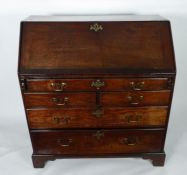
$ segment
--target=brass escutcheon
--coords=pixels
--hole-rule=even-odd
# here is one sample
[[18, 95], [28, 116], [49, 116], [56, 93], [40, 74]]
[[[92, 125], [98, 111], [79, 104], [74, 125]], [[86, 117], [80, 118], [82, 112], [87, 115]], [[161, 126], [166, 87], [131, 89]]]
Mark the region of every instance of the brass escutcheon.
[[104, 137], [104, 132], [102, 131], [98, 131], [94, 134], [92, 135], [95, 137], [99, 140], [103, 137]]
[[102, 25], [98, 24], [99, 23], [95, 23], [91, 25], [90, 26], [90, 30], [95, 30], [93, 31], [98, 32], [100, 29], [102, 32], [103, 28]]
[[96, 110], [92, 112], [92, 115], [94, 115], [94, 117], [99, 118], [104, 114], [104, 111], [100, 109], [96, 109]]
[[106, 84], [100, 80], [95, 80], [97, 81], [93, 81], [91, 85], [91, 86], [96, 88], [98, 90]]

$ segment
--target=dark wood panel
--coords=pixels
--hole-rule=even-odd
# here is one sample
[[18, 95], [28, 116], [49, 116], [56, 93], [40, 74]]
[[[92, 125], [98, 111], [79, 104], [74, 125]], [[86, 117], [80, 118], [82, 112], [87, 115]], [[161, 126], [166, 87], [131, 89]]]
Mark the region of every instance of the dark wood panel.
[[119, 127], [117, 128], [132, 127], [164, 127], [166, 123], [167, 115], [167, 107], [138, 107], [132, 108], [115, 108], [93, 109], [82, 108], [68, 109], [45, 109], [31, 110], [27, 110], [27, 114], [30, 128], [34, 129], [55, 128], [114, 128]]
[[22, 22], [22, 33], [20, 53], [20, 62], [19, 73], [30, 73], [28, 72], [39, 73], [49, 73], [52, 69], [54, 74], [57, 69], [60, 74], [76, 74], [82, 72], [83, 74], [90, 70], [92, 74], [107, 73], [111, 71], [114, 73], [120, 71], [122, 74], [126, 70], [131, 73], [136, 72], [144, 72], [152, 70], [152, 72], [175, 72], [174, 57], [172, 48], [169, 23], [166, 21], [157, 22], [150, 21], [134, 22], [136, 21], [122, 22], [98, 22], [99, 25], [102, 25], [103, 30], [97, 32], [90, 30], [90, 26], [95, 24], [95, 22], [44, 22], [40, 23], [36, 22]]
[[164, 130], [101, 130], [80, 130], [48, 131], [42, 130], [40, 131], [31, 131], [31, 135], [33, 143], [34, 153], [37, 154], [73, 154], [77, 155], [82, 154], [96, 154], [100, 153], [104, 154], [109, 153], [133, 153], [154, 152], [158, 152], [162, 151], [162, 147], [164, 135]]
[[81, 107], [95, 107], [96, 105], [96, 97], [95, 93], [64, 93], [62, 94], [24, 94], [24, 99], [26, 108], [41, 107], [62, 107], [72, 107], [76, 106]]
[[43, 92], [41, 91], [47, 92], [47, 91], [51, 92], [82, 91], [93, 91], [97, 90], [106, 91], [118, 91], [131, 90], [135, 91], [142, 90], [162, 90], [167, 89], [169, 88], [168, 83], [168, 78], [130, 78], [132, 79], [125, 78], [127, 79], [121, 78], [122, 79], [117, 78], [115, 79], [42, 79], [44, 80], [38, 79], [27, 79], [26, 81], [27, 91], [34, 92]]
[[169, 105], [170, 98], [171, 92], [169, 91], [145, 91], [141, 92], [111, 92], [101, 93], [101, 106], [153, 106], [151, 105], [160, 106], [165, 106]]

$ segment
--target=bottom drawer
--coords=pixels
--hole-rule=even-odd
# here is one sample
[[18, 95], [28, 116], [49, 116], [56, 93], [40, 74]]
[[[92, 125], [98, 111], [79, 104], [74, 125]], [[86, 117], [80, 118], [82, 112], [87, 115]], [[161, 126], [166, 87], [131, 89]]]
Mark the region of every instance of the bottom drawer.
[[162, 151], [162, 148], [165, 130], [163, 129], [117, 129], [113, 130], [54, 130], [50, 131], [44, 130], [38, 130], [31, 131], [31, 135], [33, 144], [34, 154], [59, 154], [84, 155], [82, 154], [93, 155], [111, 153], [133, 153], [154, 152], [158, 152]]

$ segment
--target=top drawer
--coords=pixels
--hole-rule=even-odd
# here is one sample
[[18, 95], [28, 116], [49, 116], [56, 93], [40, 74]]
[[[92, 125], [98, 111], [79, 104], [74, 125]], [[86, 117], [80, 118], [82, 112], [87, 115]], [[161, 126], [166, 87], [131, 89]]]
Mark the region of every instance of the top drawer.
[[168, 83], [168, 78], [124, 78], [126, 79], [120, 78], [116, 78], [118, 79], [27, 79], [26, 84], [26, 90], [32, 92], [61, 92], [66, 91], [64, 92], [71, 91], [93, 91], [97, 90], [106, 91], [127, 91], [132, 90], [130, 91], [151, 90], [166, 90], [169, 88]]

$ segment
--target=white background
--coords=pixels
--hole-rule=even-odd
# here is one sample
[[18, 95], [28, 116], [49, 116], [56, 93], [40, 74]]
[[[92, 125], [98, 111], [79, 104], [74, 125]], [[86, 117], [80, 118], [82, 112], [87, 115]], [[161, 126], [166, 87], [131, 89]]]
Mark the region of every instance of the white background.
[[[0, 0], [0, 175], [10, 175], [14, 174], [25, 175], [46, 174], [44, 175], [57, 174], [65, 174], [69, 175], [73, 174], [82, 175], [114, 175], [126, 175], [124, 174], [132, 175], [136, 174], [141, 175], [152, 175], [165, 174], [169, 175], [180, 174], [184, 174], [187, 170], [187, 131], [186, 127], [187, 123], [187, 107], [186, 103], [187, 99], [187, 80], [186, 76], [187, 72], [187, 0], [4, 0]], [[165, 148], [167, 155], [165, 166], [161, 168], [152, 166], [149, 161], [128, 158], [124, 159], [72, 159], [57, 160], [54, 162], [48, 162], [44, 169], [33, 169], [30, 157], [32, 153], [31, 144], [29, 138], [23, 106], [18, 84], [17, 73], [18, 45], [19, 33], [19, 27], [20, 21], [30, 15], [61, 14], [123, 14], [126, 13], [159, 14], [169, 19], [171, 22], [173, 37], [177, 66], [177, 77], [173, 102], [168, 131]]]

